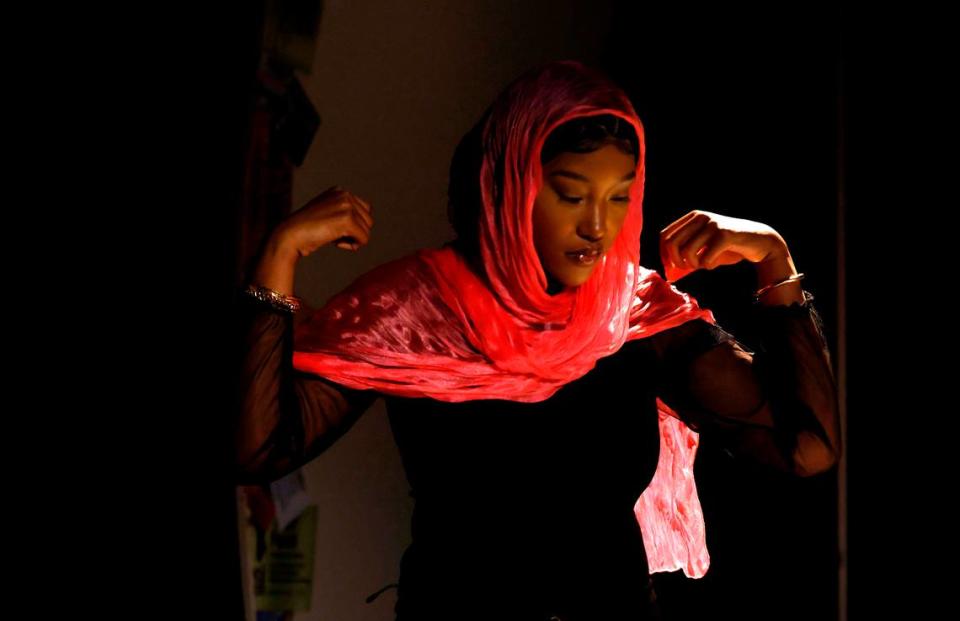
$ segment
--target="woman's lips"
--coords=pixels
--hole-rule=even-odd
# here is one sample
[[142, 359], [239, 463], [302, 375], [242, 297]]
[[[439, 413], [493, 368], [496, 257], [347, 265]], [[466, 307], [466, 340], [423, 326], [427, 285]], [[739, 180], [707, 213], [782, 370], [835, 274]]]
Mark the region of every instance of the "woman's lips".
[[567, 252], [566, 254], [575, 264], [582, 266], [586, 266], [594, 264], [598, 260], [602, 253], [600, 250], [586, 250], [584, 251], [579, 251]]

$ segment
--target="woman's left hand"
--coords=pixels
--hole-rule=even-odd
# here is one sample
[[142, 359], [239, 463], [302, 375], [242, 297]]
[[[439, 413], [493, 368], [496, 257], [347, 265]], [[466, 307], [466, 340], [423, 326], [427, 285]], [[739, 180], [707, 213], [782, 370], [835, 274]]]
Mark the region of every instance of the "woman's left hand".
[[758, 263], [781, 256], [790, 256], [785, 240], [779, 233], [764, 223], [732, 217], [701, 210], [692, 210], [663, 229], [660, 234], [660, 251], [668, 281], [674, 281], [697, 269], [712, 269], [719, 266], [735, 264], [743, 260]]

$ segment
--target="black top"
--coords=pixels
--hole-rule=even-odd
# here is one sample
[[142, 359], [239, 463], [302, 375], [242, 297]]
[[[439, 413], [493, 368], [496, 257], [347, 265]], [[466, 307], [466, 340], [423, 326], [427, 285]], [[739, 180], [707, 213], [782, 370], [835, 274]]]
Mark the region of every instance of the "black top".
[[452, 404], [427, 398], [402, 398], [347, 387], [292, 368], [294, 316], [244, 298], [239, 315], [244, 349], [238, 441], [239, 484], [272, 481], [315, 458], [347, 431], [378, 397], [384, 397], [391, 425], [415, 502], [411, 543], [401, 562], [396, 612], [398, 621], [440, 618], [593, 619], [600, 613], [627, 619], [658, 619], [641, 533], [632, 507], [654, 475], [660, 450], [656, 397], [662, 398], [693, 430], [714, 434], [733, 455], [741, 455], [795, 476], [812, 475], [832, 466], [840, 452], [838, 402], [830, 356], [811, 293], [804, 291], [804, 304], [754, 306], [760, 345], [752, 351], [723, 329], [700, 318], [623, 345], [618, 352], [598, 360], [594, 369], [538, 404], [486, 399]]

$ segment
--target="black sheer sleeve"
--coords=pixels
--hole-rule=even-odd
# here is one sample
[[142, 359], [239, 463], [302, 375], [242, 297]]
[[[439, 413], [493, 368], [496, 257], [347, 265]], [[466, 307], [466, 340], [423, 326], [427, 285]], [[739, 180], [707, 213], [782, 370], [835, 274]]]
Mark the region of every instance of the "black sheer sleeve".
[[723, 445], [735, 456], [746, 456], [797, 476], [810, 476], [826, 471], [839, 460], [841, 447], [838, 396], [831, 358], [823, 332], [822, 320], [813, 305], [813, 295], [804, 289], [804, 302], [787, 305], [752, 305], [759, 343], [756, 351], [750, 349], [722, 328], [701, 319], [693, 320], [648, 337], [656, 358], [659, 396], [688, 425], [697, 432], [717, 435]]
[[237, 484], [260, 484], [278, 479], [312, 460], [343, 436], [380, 395], [374, 390], [356, 390], [309, 373], [294, 369], [292, 364], [294, 315], [244, 295], [240, 295], [236, 305], [236, 333], [239, 340], [239, 410], [235, 433]]

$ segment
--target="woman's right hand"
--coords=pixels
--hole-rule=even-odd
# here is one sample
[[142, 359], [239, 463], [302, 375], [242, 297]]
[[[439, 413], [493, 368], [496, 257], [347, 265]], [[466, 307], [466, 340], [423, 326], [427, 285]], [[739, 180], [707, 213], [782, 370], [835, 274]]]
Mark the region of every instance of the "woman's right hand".
[[282, 240], [285, 247], [295, 249], [301, 258], [310, 254], [320, 247], [334, 242], [337, 247], [356, 251], [369, 243], [370, 233], [374, 222], [371, 214], [372, 208], [369, 203], [338, 185], [329, 188], [311, 200], [303, 207], [287, 216], [278, 226], [275, 233]]

